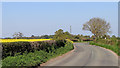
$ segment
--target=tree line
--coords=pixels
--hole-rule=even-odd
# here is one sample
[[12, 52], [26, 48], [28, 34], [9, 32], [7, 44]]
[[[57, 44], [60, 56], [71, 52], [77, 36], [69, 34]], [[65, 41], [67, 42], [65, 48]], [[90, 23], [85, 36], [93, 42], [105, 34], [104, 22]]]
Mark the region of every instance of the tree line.
[[[16, 39], [51, 39], [49, 38], [58, 39], [79, 39], [83, 38], [81, 39], [85, 38], [90, 39], [88, 38], [97, 39], [101, 38], [106, 39], [111, 37], [107, 34], [111, 33], [110, 29], [111, 27], [110, 28], [110, 23], [104, 20], [105, 19], [97, 18], [93, 18], [91, 19], [87, 22], [84, 24], [83, 23], [83, 28], [81, 29], [88, 31], [89, 31], [93, 34], [90, 38], [90, 36], [85, 36], [77, 34], [79, 35], [74, 35], [70, 34], [67, 30], [65, 33], [62, 29], [57, 30], [54, 35], [48, 35], [36, 36], [32, 35], [31, 37], [26, 37], [22, 34], [24, 33], [19, 32], [15, 32], [13, 35], [13, 38]], [[116, 38], [116, 37], [114, 34], [112, 37]], [[10, 37], [9, 39], [11, 39]]]

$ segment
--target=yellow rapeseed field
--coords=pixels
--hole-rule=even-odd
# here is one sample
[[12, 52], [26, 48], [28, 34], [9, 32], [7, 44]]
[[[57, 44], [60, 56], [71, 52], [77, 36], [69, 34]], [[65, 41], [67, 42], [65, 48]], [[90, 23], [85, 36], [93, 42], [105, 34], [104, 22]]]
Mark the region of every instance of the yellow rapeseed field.
[[0, 39], [0, 42], [16, 42], [23, 41], [30, 42], [39, 41], [43, 41], [52, 40], [50, 39]]

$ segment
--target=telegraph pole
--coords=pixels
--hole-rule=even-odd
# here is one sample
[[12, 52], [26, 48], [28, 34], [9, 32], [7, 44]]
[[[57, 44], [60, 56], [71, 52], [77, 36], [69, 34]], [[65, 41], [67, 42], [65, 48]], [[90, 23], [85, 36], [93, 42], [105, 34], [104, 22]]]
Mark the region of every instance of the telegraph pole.
[[70, 34], [72, 32], [71, 27], [70, 25]]

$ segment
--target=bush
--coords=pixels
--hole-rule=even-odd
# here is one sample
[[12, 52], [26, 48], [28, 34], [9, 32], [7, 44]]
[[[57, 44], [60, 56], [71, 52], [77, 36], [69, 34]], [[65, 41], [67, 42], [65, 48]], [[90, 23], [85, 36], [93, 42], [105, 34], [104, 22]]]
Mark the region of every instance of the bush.
[[12, 56], [23, 55], [24, 53], [28, 53], [33, 52], [37, 50], [38, 51], [42, 50], [46, 52], [48, 52], [48, 53], [53, 51], [53, 49], [58, 49], [56, 48], [64, 47], [64, 46], [66, 42], [67, 41], [59, 40], [55, 41], [51, 40], [52, 41], [48, 41], [34, 42], [14, 42], [2, 43], [3, 50], [2, 53], [2, 59], [6, 58], [8, 56]]
[[114, 38], [115, 39], [100, 39], [95, 42], [97, 43], [101, 43], [109, 45], [117, 45], [118, 41], [118, 40]]
[[[49, 47], [47, 48], [49, 52], [45, 51], [44, 49], [39, 51], [36, 50], [36, 51], [28, 53], [29, 54], [24, 53], [26, 54], [15, 56], [14, 57], [12, 56], [6, 57], [6, 58], [2, 60], [2, 65], [3, 67], [10, 66], [38, 66], [38, 65], [43, 63], [49, 60], [50, 59], [63, 54], [73, 49], [74, 48], [72, 42], [68, 41], [67, 41], [64, 43], [65, 45], [55, 49], [54, 45], [55, 47], [55, 45], [54, 43], [52, 47], [51, 45], [50, 49]], [[45, 42], [44, 44], [47, 46], [47, 45]]]
[[25, 52], [26, 51], [30, 52], [32, 49], [32, 48], [29, 42], [12, 42], [10, 43], [2, 43], [3, 50], [2, 53], [2, 58], [4, 58], [8, 56], [13, 56], [17, 53], [21, 53], [21, 54]]

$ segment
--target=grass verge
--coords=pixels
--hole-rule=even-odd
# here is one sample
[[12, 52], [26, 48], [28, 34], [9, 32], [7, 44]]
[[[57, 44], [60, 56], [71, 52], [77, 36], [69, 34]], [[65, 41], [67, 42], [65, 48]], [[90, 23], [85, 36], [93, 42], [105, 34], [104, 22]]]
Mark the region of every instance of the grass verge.
[[120, 48], [116, 45], [110, 45], [104, 44], [96, 43], [92, 41], [93, 42], [88, 43], [91, 45], [94, 45], [106, 48], [107, 49], [109, 49], [116, 53], [116, 54], [120, 56], [119, 50]]

